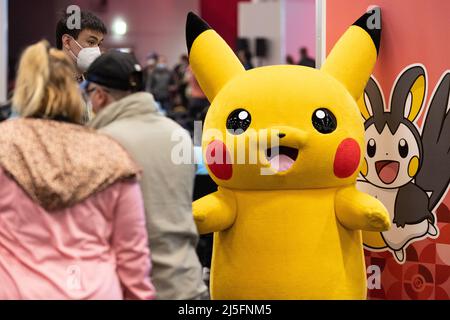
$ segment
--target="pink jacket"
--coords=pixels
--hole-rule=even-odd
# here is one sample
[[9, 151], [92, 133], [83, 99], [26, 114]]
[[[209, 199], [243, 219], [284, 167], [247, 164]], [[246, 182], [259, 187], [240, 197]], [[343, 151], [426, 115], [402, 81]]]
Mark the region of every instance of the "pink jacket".
[[155, 291], [150, 281], [150, 263], [142, 197], [138, 184], [134, 182], [119, 182], [69, 209], [64, 209], [50, 214], [32, 201], [17, 184], [0, 169], [0, 299], [153, 299]]
[[0, 299], [154, 299], [155, 291], [150, 279], [151, 266], [142, 196], [135, 175], [137, 169], [128, 155], [118, 144], [109, 138], [79, 126], [42, 120], [18, 120], [0, 124], [0, 220]]

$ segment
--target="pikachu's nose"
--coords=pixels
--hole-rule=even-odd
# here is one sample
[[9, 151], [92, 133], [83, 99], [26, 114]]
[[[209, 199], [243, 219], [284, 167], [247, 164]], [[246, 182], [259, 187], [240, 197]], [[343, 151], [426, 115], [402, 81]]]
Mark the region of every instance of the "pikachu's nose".
[[307, 143], [308, 138], [308, 134], [307, 132], [297, 128], [285, 126], [276, 126], [278, 127], [273, 127], [269, 130], [271, 137], [275, 137], [279, 139], [279, 144], [285, 146], [299, 148], [303, 146]]

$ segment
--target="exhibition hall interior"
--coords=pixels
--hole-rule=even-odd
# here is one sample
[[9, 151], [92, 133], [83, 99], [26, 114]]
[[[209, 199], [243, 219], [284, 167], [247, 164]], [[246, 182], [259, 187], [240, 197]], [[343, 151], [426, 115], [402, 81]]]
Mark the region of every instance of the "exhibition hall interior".
[[[254, 316], [276, 314], [269, 303], [257, 305], [257, 301], [292, 300], [450, 300], [450, 44], [450, 1], [439, 0], [0, 0], [0, 300], [174, 300], [179, 301], [242, 300], [256, 303], [228, 309], [229, 315]], [[196, 309], [184, 303], [178, 314], [213, 317], [214, 308]]]

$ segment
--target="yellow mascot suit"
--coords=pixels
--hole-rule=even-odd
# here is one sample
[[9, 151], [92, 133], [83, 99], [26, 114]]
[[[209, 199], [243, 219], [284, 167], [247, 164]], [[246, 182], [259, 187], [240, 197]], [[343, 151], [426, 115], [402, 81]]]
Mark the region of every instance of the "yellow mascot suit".
[[381, 30], [367, 28], [367, 21], [371, 16], [368, 12], [355, 22], [338, 41], [320, 70], [300, 66], [284, 65], [263, 67], [245, 71], [237, 57], [220, 36], [204, 21], [193, 13], [188, 13], [186, 34], [190, 63], [197, 80], [211, 103], [204, 125], [202, 143], [204, 159], [211, 176], [218, 185], [218, 191], [194, 202], [193, 211], [198, 230], [202, 234], [214, 232], [214, 242], [211, 275], [211, 295], [213, 299], [366, 299], [366, 272], [363, 252], [361, 230], [382, 231], [390, 227], [389, 217], [385, 208], [378, 200], [356, 190], [355, 185], [363, 154], [364, 132], [362, 118], [356, 102], [362, 94], [377, 59]]

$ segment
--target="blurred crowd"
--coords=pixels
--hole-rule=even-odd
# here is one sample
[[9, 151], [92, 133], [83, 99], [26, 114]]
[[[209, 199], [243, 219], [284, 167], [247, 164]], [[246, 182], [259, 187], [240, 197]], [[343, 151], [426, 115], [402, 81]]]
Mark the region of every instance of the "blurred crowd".
[[[166, 57], [157, 53], [152, 53], [147, 57], [144, 73], [145, 90], [153, 95], [161, 111], [170, 118], [178, 123], [193, 135], [195, 121], [204, 121], [207, 112], [210, 104], [195, 77], [189, 65], [189, 60], [187, 55], [181, 55], [177, 64], [172, 69], [168, 66]], [[252, 56], [248, 48], [235, 52], [246, 70], [253, 69]]]
[[209, 102], [200, 87], [189, 65], [189, 60], [187, 55], [181, 55], [179, 61], [172, 70], [168, 65], [166, 57], [157, 53], [153, 53], [148, 56], [144, 70], [144, 77], [145, 91], [151, 93], [155, 99], [161, 112], [174, 120], [193, 135], [194, 125], [194, 121], [203, 121], [209, 106]]

